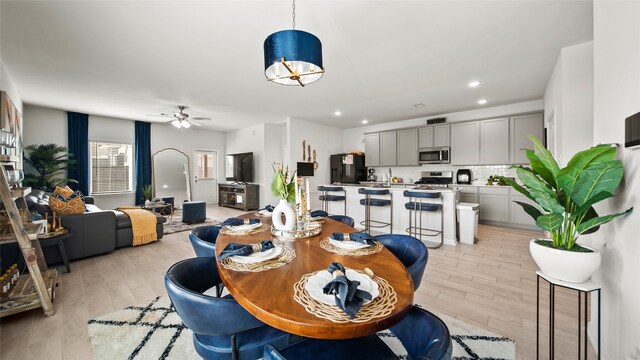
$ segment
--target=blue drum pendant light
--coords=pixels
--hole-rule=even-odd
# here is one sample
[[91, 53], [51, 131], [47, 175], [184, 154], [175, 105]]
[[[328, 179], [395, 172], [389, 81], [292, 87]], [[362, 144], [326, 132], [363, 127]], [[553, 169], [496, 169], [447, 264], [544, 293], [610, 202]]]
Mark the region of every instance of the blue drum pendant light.
[[295, 0], [293, 0], [292, 10], [293, 26], [293, 30], [285, 30], [276, 32], [268, 36], [264, 42], [264, 53], [265, 75], [268, 81], [284, 85], [304, 86], [320, 79], [325, 72], [322, 61], [322, 45], [320, 40], [313, 34], [295, 29]]

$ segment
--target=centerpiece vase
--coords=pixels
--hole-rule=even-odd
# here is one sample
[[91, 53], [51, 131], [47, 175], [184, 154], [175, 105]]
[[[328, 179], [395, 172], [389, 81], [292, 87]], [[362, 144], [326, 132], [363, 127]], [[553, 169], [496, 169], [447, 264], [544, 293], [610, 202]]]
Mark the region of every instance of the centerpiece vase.
[[[277, 230], [284, 231], [293, 231], [295, 227], [296, 219], [293, 209], [286, 199], [280, 199], [279, 203], [274, 209], [272, 215], [272, 221], [273, 225]], [[284, 213], [285, 223], [282, 222], [282, 216]]]

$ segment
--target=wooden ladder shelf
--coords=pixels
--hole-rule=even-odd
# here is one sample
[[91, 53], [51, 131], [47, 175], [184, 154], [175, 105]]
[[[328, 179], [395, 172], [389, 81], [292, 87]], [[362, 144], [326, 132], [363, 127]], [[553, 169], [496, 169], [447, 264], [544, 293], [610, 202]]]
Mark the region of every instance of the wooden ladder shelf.
[[0, 174], [0, 196], [5, 207], [16, 238], [9, 241], [2, 241], [2, 243], [13, 242], [18, 243], [28, 269], [29, 273], [22, 275], [12, 290], [7, 300], [0, 303], [0, 318], [20, 312], [42, 307], [45, 315], [50, 316], [54, 314], [53, 300], [55, 296], [55, 289], [58, 279], [58, 272], [54, 269], [48, 269], [37, 238], [38, 229], [26, 229], [15, 202], [16, 198], [24, 196], [23, 193], [16, 193], [10, 189], [4, 164], [2, 164]]

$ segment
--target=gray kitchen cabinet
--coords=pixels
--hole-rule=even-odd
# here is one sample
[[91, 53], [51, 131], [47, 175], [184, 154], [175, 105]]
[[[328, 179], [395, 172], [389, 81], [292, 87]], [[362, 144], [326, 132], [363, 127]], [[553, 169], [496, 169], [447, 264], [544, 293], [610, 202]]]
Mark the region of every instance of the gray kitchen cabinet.
[[370, 134], [365, 134], [364, 138], [365, 148], [365, 166], [369, 167], [378, 166], [380, 165], [380, 133], [372, 133]]
[[451, 165], [473, 165], [479, 163], [479, 122], [467, 122], [469, 123], [453, 124], [451, 126]]
[[509, 161], [509, 118], [502, 118], [500, 119], [484, 120], [479, 123], [480, 129], [480, 164], [507, 164]]
[[509, 214], [510, 210], [509, 201], [509, 188], [507, 187], [494, 188], [488, 187], [480, 187], [479, 189], [478, 202], [480, 206], [479, 220], [484, 221], [507, 223], [509, 222]]
[[434, 127], [432, 126], [428, 126], [419, 129], [419, 148], [426, 148], [433, 147], [434, 145]]
[[408, 129], [404, 130], [397, 130], [397, 166], [418, 166], [418, 129]]
[[390, 131], [386, 132], [380, 132], [380, 166], [393, 166], [397, 165], [397, 131]]
[[433, 146], [438, 147], [450, 146], [450, 125], [437, 125], [433, 127]]
[[543, 115], [540, 113], [533, 114], [510, 117], [510, 138], [509, 163], [514, 164], [528, 164], [528, 160], [523, 149], [533, 149], [533, 145], [528, 136], [530, 134], [541, 140], [543, 139], [544, 125]]
[[[517, 225], [536, 226], [535, 220], [524, 211], [521, 206], [515, 203], [514, 201], [518, 201], [532, 205], [539, 209], [541, 208], [533, 201], [511, 189], [511, 193], [509, 205], [510, 206], [509, 223]], [[514, 195], [515, 192], [518, 195]]]

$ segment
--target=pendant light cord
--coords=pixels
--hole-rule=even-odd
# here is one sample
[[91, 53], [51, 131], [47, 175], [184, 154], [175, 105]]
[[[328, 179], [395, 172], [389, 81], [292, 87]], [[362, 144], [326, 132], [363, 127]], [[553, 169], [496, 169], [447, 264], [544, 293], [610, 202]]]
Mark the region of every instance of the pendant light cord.
[[295, 9], [295, 0], [293, 0], [292, 7], [292, 25], [294, 31], [295, 29], [295, 16], [296, 18]]

